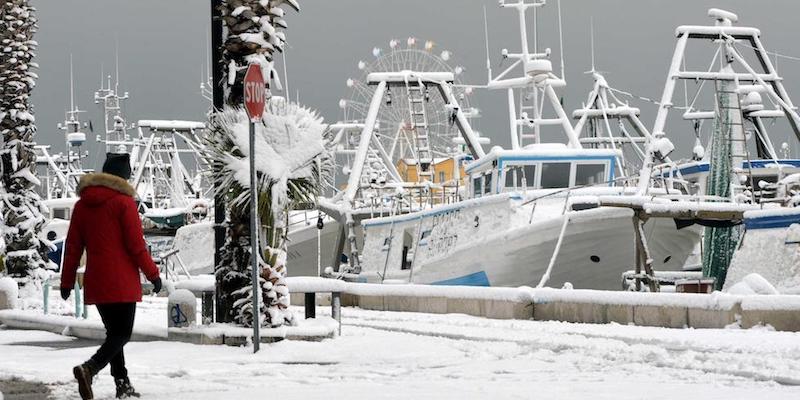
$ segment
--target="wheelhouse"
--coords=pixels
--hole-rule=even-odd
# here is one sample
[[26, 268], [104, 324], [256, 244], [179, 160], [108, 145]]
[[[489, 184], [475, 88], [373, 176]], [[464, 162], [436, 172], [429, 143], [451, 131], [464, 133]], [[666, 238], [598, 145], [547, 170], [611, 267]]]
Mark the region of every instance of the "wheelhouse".
[[532, 145], [520, 150], [503, 150], [497, 147], [484, 157], [465, 168], [469, 178], [470, 193], [472, 198], [507, 192], [544, 189], [560, 189], [591, 186], [613, 186], [619, 152], [605, 149], [575, 149], [560, 145], [546, 144], [548, 145]]

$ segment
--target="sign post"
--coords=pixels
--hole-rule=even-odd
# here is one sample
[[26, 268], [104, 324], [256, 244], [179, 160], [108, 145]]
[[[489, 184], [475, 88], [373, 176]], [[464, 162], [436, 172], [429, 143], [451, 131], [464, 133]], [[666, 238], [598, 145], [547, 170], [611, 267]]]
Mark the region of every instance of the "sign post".
[[260, 65], [256, 64], [249, 64], [244, 79], [244, 104], [249, 120], [249, 152], [250, 186], [250, 229], [252, 280], [253, 344], [254, 353], [259, 351], [260, 345], [260, 309], [259, 304], [260, 296], [258, 258], [259, 260], [258, 247], [257, 198], [257, 183], [254, 159], [255, 155], [255, 123], [261, 120], [265, 105], [265, 90], [266, 86]]

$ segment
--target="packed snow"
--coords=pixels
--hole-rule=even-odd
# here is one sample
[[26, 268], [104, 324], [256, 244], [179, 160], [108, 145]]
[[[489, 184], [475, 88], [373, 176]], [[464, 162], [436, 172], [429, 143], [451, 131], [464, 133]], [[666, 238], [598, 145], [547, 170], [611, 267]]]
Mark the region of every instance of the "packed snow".
[[757, 294], [766, 295], [774, 295], [779, 293], [772, 284], [770, 284], [767, 280], [757, 273], [751, 273], [743, 278], [742, 280], [729, 288], [728, 293], [736, 295], [753, 295]]
[[[368, 399], [377, 398], [426, 398], [449, 399], [496, 398], [621, 399], [671, 399], [680, 398], [729, 399], [796, 399], [800, 392], [800, 334], [759, 330], [682, 330], [615, 325], [588, 325], [551, 322], [489, 320], [461, 315], [434, 315], [369, 311], [344, 308], [342, 337], [320, 342], [287, 341], [262, 345], [260, 353], [252, 354], [251, 347], [204, 346], [170, 342], [132, 342], [125, 348], [132, 384], [148, 399], [192, 398], [199, 399], [274, 397], [284, 399], [335, 398]], [[70, 368], [94, 353], [97, 344], [77, 342], [72, 338], [47, 332], [0, 330], [0, 378], [17, 377], [45, 382], [52, 390], [54, 399], [70, 399], [78, 396]], [[163, 299], [145, 298], [136, 319], [162, 318]], [[95, 382], [95, 392], [101, 399], [113, 396], [113, 383], [106, 369]], [[327, 307], [320, 307], [317, 315], [325, 315]]]

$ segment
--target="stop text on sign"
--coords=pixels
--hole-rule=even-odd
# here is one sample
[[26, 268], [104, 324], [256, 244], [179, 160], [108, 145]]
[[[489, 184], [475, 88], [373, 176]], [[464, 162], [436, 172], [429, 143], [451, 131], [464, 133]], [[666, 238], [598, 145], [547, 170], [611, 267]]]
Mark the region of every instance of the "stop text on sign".
[[250, 64], [247, 69], [244, 79], [243, 84], [244, 105], [247, 113], [251, 121], [259, 121], [264, 111], [266, 90], [264, 79], [260, 65], [256, 64]]
[[246, 103], [263, 103], [265, 95], [265, 86], [263, 82], [245, 82], [245, 86], [244, 90]]

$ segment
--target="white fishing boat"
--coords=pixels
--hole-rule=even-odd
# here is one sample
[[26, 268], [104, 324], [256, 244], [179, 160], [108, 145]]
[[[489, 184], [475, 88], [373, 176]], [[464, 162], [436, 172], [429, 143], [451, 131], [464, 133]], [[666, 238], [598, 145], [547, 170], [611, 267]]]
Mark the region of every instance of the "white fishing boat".
[[[797, 202], [792, 193], [800, 175], [800, 160], [790, 157], [790, 144], [785, 142], [777, 149], [767, 129], [782, 123], [800, 139], [800, 118], [768, 53], [760, 38], [761, 34], [757, 28], [736, 25], [739, 18], [732, 12], [711, 8], [707, 16], [714, 20], [713, 26], [687, 25], [676, 27], [677, 42], [652, 132], [665, 132], [669, 113], [677, 109], [683, 111], [682, 118], [693, 123], [695, 143], [691, 157], [654, 166], [651, 175], [653, 179], [662, 180], [664, 186], [693, 196], [700, 201], [708, 201], [742, 207], [749, 205], [764, 208], [796, 206]], [[689, 267], [703, 268], [703, 272], [717, 279], [716, 288], [721, 289], [734, 254], [743, 241], [746, 222], [742, 213], [736, 213], [721, 225], [719, 221], [696, 221], [705, 225], [703, 244], [697, 248]], [[706, 58], [699, 67], [694, 50], [708, 45], [714, 52], [710, 62]], [[675, 91], [680, 89], [679, 83], [683, 83], [684, 105], [674, 104]]]
[[[454, 204], [438, 206], [430, 210], [398, 216], [363, 221], [365, 240], [361, 278], [369, 282], [401, 281], [436, 284], [499, 286], [538, 285], [549, 270], [549, 285], [560, 287], [568, 282], [580, 288], [617, 289], [621, 273], [634, 265], [633, 211], [603, 207], [583, 210], [573, 210], [568, 199], [586, 195], [617, 196], [625, 194], [626, 187], [611, 185], [616, 151], [533, 145], [522, 150], [494, 150], [469, 168], [472, 198]], [[680, 267], [699, 238], [697, 230], [678, 230], [672, 220], [653, 220], [644, 225], [654, 263], [660, 270]], [[572, 189], [586, 184], [590, 187]]]
[[[787, 126], [800, 140], [800, 119], [780, 76], [770, 60], [770, 55], [760, 40], [760, 32], [757, 28], [733, 25], [739, 20], [737, 14], [717, 9], [709, 9], [708, 16], [716, 21], [714, 26], [679, 26], [675, 32], [678, 40], [653, 130], [665, 132], [667, 117], [672, 109], [683, 109], [682, 119], [694, 122], [695, 147], [691, 157], [655, 166], [653, 176], [670, 180], [674, 188], [702, 196], [715, 195], [718, 189], [709, 187], [708, 179], [715, 166], [720, 166], [720, 161], [712, 159], [717, 155], [731, 162], [725, 172], [730, 185], [730, 197], [733, 201], [758, 203], [762, 201], [779, 203], [784, 199], [776, 199], [779, 181], [790, 175], [800, 173], [800, 160], [789, 156], [791, 144], [784, 142], [778, 149], [767, 130], [781, 120], [788, 122]], [[704, 42], [713, 39], [716, 49], [708, 69], [686, 67], [687, 47], [690, 43]], [[682, 106], [667, 106], [673, 103], [673, 94], [679, 81], [692, 83], [694, 87], [684, 86], [686, 103]], [[759, 60], [756, 67], [750, 65], [749, 59]]]
[[[504, 71], [489, 81], [487, 88], [507, 91], [512, 149], [506, 150], [496, 147], [486, 154], [459, 109], [457, 98], [451, 95], [452, 75], [404, 71], [394, 74], [373, 74], [371, 82], [376, 88], [368, 117], [376, 114], [387, 87], [415, 85], [439, 89], [449, 108], [456, 110], [453, 118], [474, 161], [466, 165], [467, 184], [450, 202], [387, 217], [365, 218], [360, 224], [364, 232], [363, 252], [345, 277], [368, 282], [409, 282], [426, 284], [500, 286], [541, 285], [604, 289], [619, 289], [621, 274], [637, 262], [635, 238], [642, 231], [648, 243], [651, 265], [661, 269], [672, 269], [681, 266], [700, 238], [699, 228], [678, 229], [672, 220], [654, 218], [642, 223], [631, 208], [588, 207], [579, 199], [588, 196], [625, 200], [640, 199], [638, 187], [624, 184], [637, 178], [625, 176], [622, 151], [612, 148], [584, 148], [554, 90], [565, 85], [564, 80], [554, 74], [548, 51], [528, 52], [525, 13], [529, 8], [543, 6], [543, 1], [500, 4], [518, 11], [522, 44], [520, 53], [503, 52], [503, 56], [515, 61]], [[648, 145], [649, 159], [663, 159], [672, 145], [664, 139], [647, 138], [655, 144]], [[361, 170], [357, 167], [367, 151], [357, 153], [346, 196], [353, 200]], [[568, 143], [542, 143], [542, 130], [558, 126]], [[367, 118], [362, 131], [362, 140], [373, 128], [374, 120]], [[507, 78], [514, 69], [522, 69], [522, 77]], [[651, 197], [665, 191], [647, 186]], [[412, 130], [417, 123], [424, 129], [424, 121], [412, 119]], [[515, 104], [519, 94], [524, 104]]]

